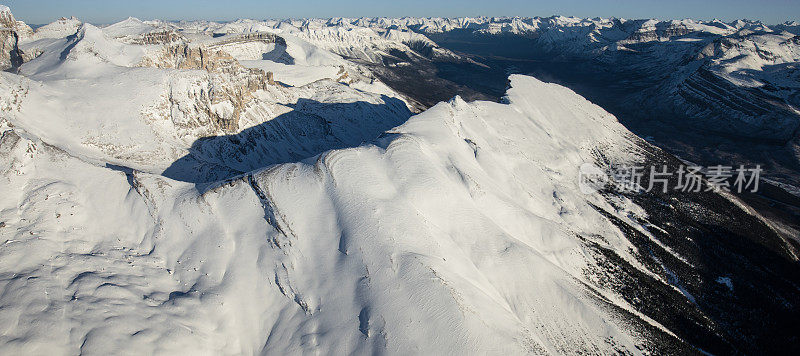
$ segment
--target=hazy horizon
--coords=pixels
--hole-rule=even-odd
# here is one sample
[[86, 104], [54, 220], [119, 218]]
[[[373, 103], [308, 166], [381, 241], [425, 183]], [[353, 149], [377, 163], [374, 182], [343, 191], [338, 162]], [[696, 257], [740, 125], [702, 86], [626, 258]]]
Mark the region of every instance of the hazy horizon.
[[273, 2], [261, 2], [253, 0], [241, 0], [225, 2], [202, 0], [196, 1], [180, 0], [168, 2], [149, 0], [140, 1], [134, 4], [129, 2], [80, 0], [67, 3], [53, 0], [24, 1], [14, 0], [5, 0], [0, 3], [10, 7], [16, 18], [30, 24], [37, 25], [47, 24], [59, 18], [74, 16], [84, 21], [97, 24], [107, 24], [134, 17], [146, 20], [157, 19], [170, 21], [191, 20], [205, 20], [225, 22], [241, 19], [280, 19], [303, 18], [362, 17], [462, 17], [479, 16], [502, 17], [541, 17], [560, 16], [586, 18], [602, 17], [606, 18], [647, 19], [652, 18], [664, 20], [689, 18], [700, 20], [718, 19], [728, 22], [740, 19], [757, 20], [771, 25], [800, 20], [800, 3], [778, 0], [759, 2], [709, 0], [700, 4], [682, 0], [665, 3], [653, 1], [593, 1], [583, 0], [563, 1], [557, 4], [503, 0], [488, 2], [474, 0], [430, 2], [411, 0], [400, 2], [373, 2], [358, 0], [346, 0], [334, 2], [309, 0], [302, 7], [289, 1]]

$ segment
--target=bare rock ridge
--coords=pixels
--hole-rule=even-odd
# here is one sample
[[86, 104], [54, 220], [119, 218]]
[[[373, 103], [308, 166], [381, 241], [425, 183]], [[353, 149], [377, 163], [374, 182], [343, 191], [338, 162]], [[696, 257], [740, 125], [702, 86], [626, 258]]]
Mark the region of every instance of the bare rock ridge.
[[22, 62], [22, 54], [18, 47], [18, 36], [16, 32], [7, 28], [0, 28], [0, 70], [5, 70], [10, 68], [19, 66]]
[[[791, 227], [774, 224], [740, 196], [715, 191], [708, 180], [699, 179], [698, 191], [679, 191], [687, 180], [671, 174], [667, 191], [645, 188], [655, 177], [618, 177], [634, 167], [667, 167], [671, 173], [687, 164], [632, 133], [611, 112], [562, 85], [535, 78], [482, 57], [440, 47], [436, 29], [486, 36], [489, 51], [531, 49], [518, 43], [565, 46], [592, 59], [652, 73], [641, 81], [616, 81], [621, 87], [664, 82], [693, 84], [693, 100], [715, 100], [759, 115], [770, 108], [757, 101], [715, 97], [722, 90], [713, 84], [724, 77], [737, 87], [791, 72], [792, 46], [764, 48], [763, 43], [792, 43], [788, 34], [761, 34], [732, 47], [709, 48], [701, 64], [694, 55], [723, 34], [758, 29], [757, 23], [679, 22], [554, 18], [245, 20], [223, 23], [125, 20], [102, 27], [63, 18], [27, 36], [15, 20], [4, 20], [22, 51], [41, 54], [0, 75], [0, 354], [116, 354], [134, 352], [148, 354], [598, 354], [797, 354], [800, 342], [793, 327], [800, 318], [800, 246]], [[408, 93], [446, 95], [456, 82], [436, 81], [446, 66], [463, 77], [488, 73], [500, 77], [501, 101], [473, 100], [456, 94], [412, 116], [410, 100], [380, 74], [407, 85]], [[587, 193], [584, 167], [589, 165], [613, 173]], [[698, 71], [665, 71], [687, 65], [707, 64], [708, 82], [681, 80]], [[774, 73], [730, 64], [744, 59], [775, 67]], [[700, 31], [667, 40], [690, 28]], [[473, 78], [470, 87], [489, 85]]]
[[186, 38], [178, 32], [174, 30], [170, 29], [171, 30], [158, 31], [146, 33], [135, 39], [130, 42], [134, 44], [147, 45], [164, 45], [182, 41]]
[[[218, 85], [212, 85], [208, 93], [201, 93], [207, 97], [209, 105], [202, 108], [208, 116], [213, 118], [214, 124], [227, 132], [236, 132], [238, 128], [238, 118], [253, 97], [254, 92], [265, 89], [269, 85], [276, 85], [271, 72], [255, 68], [246, 68], [224, 50], [223, 46], [231, 44], [258, 41], [285, 45], [285, 41], [281, 37], [270, 34], [248, 34], [205, 45], [194, 45], [181, 40], [183, 36], [171, 31], [144, 34], [140, 43], [153, 44], [159, 44], [166, 43], [160, 52], [153, 57], [145, 57], [140, 65], [146, 67], [181, 69], [193, 69], [204, 70], [209, 73], [209, 79]], [[232, 109], [224, 113], [213, 110], [212, 106], [224, 102], [231, 103]]]
[[23, 22], [16, 20], [8, 7], [0, 5], [0, 70], [5, 70], [17, 67], [30, 58], [23, 51], [19, 49], [19, 43], [21, 39], [32, 36], [33, 30]]

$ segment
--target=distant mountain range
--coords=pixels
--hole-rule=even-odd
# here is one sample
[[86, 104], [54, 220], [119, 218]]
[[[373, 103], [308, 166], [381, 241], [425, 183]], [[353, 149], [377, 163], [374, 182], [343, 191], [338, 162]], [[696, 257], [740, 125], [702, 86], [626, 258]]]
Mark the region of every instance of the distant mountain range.
[[[749, 21], [724, 22], [552, 18], [383, 18], [213, 22], [125, 21], [102, 27], [68, 17], [33, 30], [0, 6], [0, 254], [0, 354], [62, 353], [273, 354], [739, 354], [790, 353], [800, 346], [794, 325], [800, 316], [798, 153], [798, 24], [771, 26]], [[653, 182], [647, 176], [630, 190], [619, 191], [610, 183], [585, 191], [584, 166], [606, 173], [632, 166], [677, 171], [690, 164], [764, 165], [760, 192], [716, 192], [706, 175], [697, 191], [643, 189]], [[680, 178], [672, 175], [665, 183], [676, 187]]]

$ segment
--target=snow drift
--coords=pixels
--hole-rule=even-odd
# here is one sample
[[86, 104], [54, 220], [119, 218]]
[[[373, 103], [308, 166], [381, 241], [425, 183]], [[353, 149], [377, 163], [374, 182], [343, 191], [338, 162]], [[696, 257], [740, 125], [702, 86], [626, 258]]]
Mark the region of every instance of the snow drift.
[[[796, 292], [796, 284], [762, 272], [759, 251], [742, 255], [737, 248], [768, 246], [796, 258], [796, 249], [767, 232], [770, 228], [719, 194], [684, 197], [611, 195], [581, 193], [578, 183], [580, 165], [598, 162], [632, 163], [662, 154], [630, 133], [610, 114], [566, 88], [514, 74], [503, 102], [465, 101], [458, 96], [411, 117], [408, 101], [371, 75], [364, 66], [333, 52], [376, 53], [386, 50], [437, 49], [424, 38], [397, 31], [318, 31], [284, 22], [184, 23], [180, 25], [131, 19], [103, 28], [65, 18], [21, 45], [40, 54], [0, 77], [0, 353], [89, 353], [294, 354], [301, 353], [478, 354], [670, 353], [694, 351], [698, 340], [719, 350], [738, 350], [737, 328], [722, 328], [735, 307], [761, 301], [739, 297], [758, 293], [773, 302]], [[726, 222], [720, 210], [757, 236], [760, 246], [734, 233], [711, 231]], [[746, 242], [705, 248], [719, 260], [695, 252], [720, 238]], [[751, 293], [755, 281], [767, 281], [772, 289]], [[767, 304], [773, 310], [795, 310], [788, 306]], [[742, 274], [728, 274], [730, 260]], [[719, 296], [738, 300], [711, 304]]]
[[[619, 251], [626, 251], [625, 238], [591, 204], [606, 204], [602, 199], [582, 195], [577, 187], [577, 168], [600, 147], [606, 155], [624, 156], [629, 136], [611, 115], [564, 88], [528, 77], [512, 76], [506, 104], [486, 102], [467, 103], [457, 98], [410, 119], [372, 144], [327, 152], [300, 162], [276, 165], [199, 190], [193, 185], [138, 171], [89, 163], [6, 122], [2, 133], [2, 170], [5, 195], [2, 200], [4, 297], [2, 301], [4, 325], [16, 325], [4, 334], [2, 348], [7, 351], [113, 352], [194, 350], [201, 353], [318, 352], [388, 351], [393, 352], [561, 352], [623, 348], [634, 351], [647, 345], [644, 328], [630, 328], [609, 305], [614, 293], [594, 285], [583, 274], [592, 261], [581, 239], [593, 239]], [[638, 324], [654, 323], [642, 316]]]

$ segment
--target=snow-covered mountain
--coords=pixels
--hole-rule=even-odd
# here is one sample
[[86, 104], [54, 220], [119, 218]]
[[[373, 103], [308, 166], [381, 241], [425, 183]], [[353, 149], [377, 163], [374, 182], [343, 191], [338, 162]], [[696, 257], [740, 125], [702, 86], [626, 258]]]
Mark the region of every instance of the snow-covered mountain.
[[[790, 23], [770, 27], [760, 22], [740, 20], [728, 23], [720, 21], [670, 20], [583, 19], [556, 16], [547, 18], [454, 18], [356, 19], [336, 22], [342, 26], [356, 24], [373, 28], [393, 28], [418, 32], [447, 42], [451, 40], [477, 42], [493, 38], [498, 44], [487, 51], [486, 55], [507, 56], [510, 51], [501, 46], [514, 48], [513, 58], [543, 61], [595, 61], [584, 65], [600, 72], [611, 72], [627, 81], [636, 80], [635, 86], [657, 82], [638, 96], [623, 99], [637, 106], [657, 107], [659, 111], [680, 111], [700, 123], [701, 127], [740, 136], [754, 136], [760, 139], [790, 141], [800, 124], [797, 112], [797, 87], [800, 83], [795, 69], [800, 59], [798, 28]], [[753, 88], [740, 90], [735, 87]], [[456, 48], [469, 52], [461, 46]]]
[[[770, 178], [792, 186], [800, 186], [800, 129], [800, 94], [797, 67], [800, 61], [797, 23], [768, 25], [755, 21], [739, 20], [726, 23], [721, 21], [675, 20], [582, 19], [555, 16], [546, 18], [378, 18], [305, 20], [320, 28], [368, 28], [378, 31], [392, 30], [416, 32], [464, 59], [457, 61], [432, 60], [432, 64], [411, 62], [404, 66], [385, 66], [371, 69], [382, 80], [411, 99], [429, 106], [457, 94], [474, 99], [496, 99], [503, 95], [509, 73], [529, 74], [568, 86], [618, 116], [630, 129], [687, 159], [708, 164], [759, 164], [768, 168]], [[415, 81], [403, 80], [410, 77], [423, 78]]]
[[20, 41], [32, 36], [33, 30], [23, 22], [16, 20], [8, 7], [0, 4], [0, 70], [5, 70], [19, 65], [25, 61], [25, 56], [18, 46]]
[[[423, 105], [411, 95], [400, 93], [380, 80], [386, 68], [431, 68], [440, 62], [486, 67], [419, 34], [421, 19], [192, 22], [143, 21], [133, 18], [103, 28], [65, 18], [22, 37], [8, 26], [16, 42], [6, 50], [26, 54], [0, 76], [0, 353], [337, 354], [610, 354], [753, 353], [794, 348], [792, 326], [798, 314], [798, 246], [790, 227], [774, 224], [736, 196], [708, 191], [696, 193], [584, 193], [579, 184], [582, 165], [664, 164], [675, 167], [681, 162], [629, 132], [614, 116], [565, 87], [522, 75], [511, 75], [502, 102], [466, 101], [458, 96], [413, 115]], [[483, 27], [461, 18], [462, 28]]]
[[[711, 21], [700, 21], [691, 19], [666, 21], [651, 19], [640, 20], [595, 18], [591, 19], [559, 16], [545, 17], [487, 17], [465, 18], [372, 18], [321, 20], [305, 20], [318, 26], [350, 27], [355, 26], [377, 29], [392, 29], [415, 32], [423, 34], [438, 34], [457, 31], [486, 35], [524, 36], [563, 50], [568, 50], [576, 54], [585, 55], [593, 49], [604, 49], [609, 46], [656, 41], [668, 41], [688, 35], [697, 36], [729, 35], [741, 30], [760, 30], [773, 31], [761, 22], [740, 20], [728, 23], [717, 20]], [[792, 31], [790, 24], [786, 24], [775, 29]]]
[[[620, 106], [649, 108], [640, 112], [651, 117], [678, 116], [683, 125], [739, 137], [785, 143], [792, 140], [799, 126], [796, 65], [800, 59], [798, 27], [789, 23], [771, 26], [755, 21], [739, 20], [727, 23], [721, 21], [667, 20], [588, 19], [555, 16], [546, 18], [535, 17], [419, 18], [348, 18], [269, 21], [240, 20], [230, 23], [199, 22], [172, 25], [209, 33], [235, 34], [270, 31], [300, 38], [316, 46], [367, 66], [371, 71], [420, 107], [428, 107], [457, 93], [472, 98], [486, 98], [485, 94], [501, 95], [504, 85], [482, 91], [481, 74], [486, 66], [482, 62], [497, 57], [522, 61], [503, 69], [509, 72], [526, 72], [519, 64], [535, 67], [530, 61], [552, 63], [565, 67], [566, 72], [579, 72], [582, 78], [600, 91], [618, 90], [616, 86], [627, 89], [627, 93], [615, 95], [607, 101], [621, 102]], [[442, 63], [461, 65], [455, 71], [481, 78], [457, 80], [440, 74]], [[419, 77], [416, 85], [409, 85], [409, 76]], [[558, 72], [546, 74], [560, 78]]]

